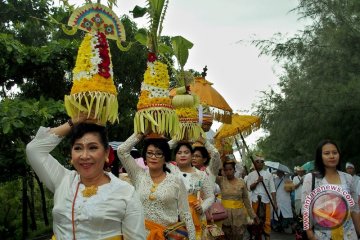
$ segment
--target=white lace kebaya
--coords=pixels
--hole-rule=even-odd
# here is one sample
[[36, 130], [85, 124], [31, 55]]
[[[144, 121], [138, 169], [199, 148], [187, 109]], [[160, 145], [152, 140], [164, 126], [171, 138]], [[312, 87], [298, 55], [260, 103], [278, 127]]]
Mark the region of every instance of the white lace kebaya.
[[140, 141], [134, 133], [122, 144], [119, 147], [117, 151], [119, 158], [124, 166], [139, 195], [144, 209], [145, 219], [155, 222], [164, 226], [168, 226], [177, 222], [179, 215], [181, 221], [185, 222], [189, 235], [189, 240], [195, 240], [195, 229], [189, 209], [185, 185], [179, 177], [175, 174], [166, 173], [165, 179], [154, 188], [154, 184], [148, 171], [143, 169], [137, 165], [134, 159], [130, 154], [131, 149]]
[[[53, 230], [57, 240], [64, 240], [73, 239], [72, 220], [72, 206], [74, 202], [74, 219], [76, 239], [105, 239], [121, 235], [126, 239], [142, 240], [146, 239], [145, 234], [144, 217], [139, 197], [133, 186], [119, 179], [112, 174], [105, 172], [110, 179], [109, 183], [99, 186], [96, 194], [89, 197], [84, 197], [81, 193], [86, 187], [81, 183], [79, 174], [74, 170], [69, 170], [64, 167], [52, 156], [49, 153], [61, 142], [62, 138], [56, 135], [51, 133], [49, 128], [40, 127], [35, 137], [27, 146], [26, 151], [29, 163], [41, 180], [54, 195], [53, 222]], [[75, 197], [78, 185], [79, 186], [78, 193]]]

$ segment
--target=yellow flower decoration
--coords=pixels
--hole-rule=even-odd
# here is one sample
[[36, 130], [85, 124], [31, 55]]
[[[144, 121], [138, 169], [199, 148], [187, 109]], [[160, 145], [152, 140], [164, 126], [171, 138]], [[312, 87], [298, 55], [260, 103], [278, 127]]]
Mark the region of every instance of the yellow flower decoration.
[[198, 113], [196, 109], [194, 108], [176, 108], [175, 110], [177, 115], [178, 115], [179, 118], [198, 118]]
[[98, 74], [94, 75], [91, 80], [90, 80], [83, 78], [79, 80], [74, 80], [72, 89], [71, 90], [71, 94], [73, 94], [80, 93], [84, 91], [84, 89], [91, 92], [92, 91], [106, 92], [112, 94], [117, 95], [117, 91], [111, 77], [111, 81], [110, 82], [108, 78], [103, 77]]
[[169, 88], [169, 81], [170, 79], [168, 74], [167, 65], [159, 61], [155, 61], [153, 64], [149, 64], [144, 74], [144, 83], [155, 86], [156, 87], [167, 89]]

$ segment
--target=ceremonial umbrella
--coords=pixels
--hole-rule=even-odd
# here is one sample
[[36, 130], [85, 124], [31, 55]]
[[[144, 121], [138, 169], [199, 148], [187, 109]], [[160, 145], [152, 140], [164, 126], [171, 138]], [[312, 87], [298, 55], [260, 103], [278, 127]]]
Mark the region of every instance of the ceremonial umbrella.
[[303, 169], [308, 172], [314, 170], [315, 166], [314, 168], [314, 161], [309, 161], [304, 164], [302, 166]]
[[243, 137], [248, 135], [254, 130], [260, 127], [260, 118], [256, 116], [246, 115], [233, 114], [231, 124], [223, 123], [214, 135], [215, 145], [220, 152], [224, 154], [228, 153], [226, 152], [227, 143], [233, 144], [234, 140], [239, 152], [241, 153], [239, 144], [237, 138], [241, 137], [245, 141]]
[[[232, 108], [229, 105], [221, 94], [211, 85], [214, 85], [203, 77], [195, 77], [194, 83], [190, 84], [190, 91], [198, 96], [200, 100], [200, 104], [204, 106], [209, 106], [213, 115], [215, 120], [225, 123], [231, 123]], [[172, 89], [170, 92], [171, 97], [176, 95], [176, 89]]]
[[266, 166], [273, 169], [279, 170], [284, 172], [291, 173], [290, 169], [286, 166], [278, 162], [270, 161], [265, 161], [265, 166]]
[[220, 127], [216, 132], [214, 137], [215, 139], [216, 140], [238, 135], [241, 134], [242, 136], [246, 136], [250, 134], [253, 131], [259, 128], [260, 126], [260, 119], [258, 116], [246, 115], [233, 114], [231, 124], [223, 123]]

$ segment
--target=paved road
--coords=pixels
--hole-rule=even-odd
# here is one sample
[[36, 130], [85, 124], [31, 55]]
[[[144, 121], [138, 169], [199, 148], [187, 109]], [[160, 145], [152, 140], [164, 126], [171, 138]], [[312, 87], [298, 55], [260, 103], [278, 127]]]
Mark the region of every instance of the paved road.
[[[283, 233], [272, 232], [271, 235], [270, 239], [273, 240], [295, 240], [295, 234], [291, 234]], [[45, 234], [42, 236], [40, 236], [36, 238], [32, 238], [31, 240], [47, 240], [51, 239], [52, 234]], [[248, 238], [248, 236], [245, 236], [244, 240], [247, 240]]]
[[[283, 233], [272, 232], [270, 236], [270, 239], [273, 240], [295, 240], [295, 234], [291, 234]], [[248, 236], [245, 236], [244, 239], [247, 240], [249, 239]]]
[[274, 232], [270, 234], [272, 235], [271, 236], [270, 239], [273, 240], [295, 240], [295, 234], [279, 233]]

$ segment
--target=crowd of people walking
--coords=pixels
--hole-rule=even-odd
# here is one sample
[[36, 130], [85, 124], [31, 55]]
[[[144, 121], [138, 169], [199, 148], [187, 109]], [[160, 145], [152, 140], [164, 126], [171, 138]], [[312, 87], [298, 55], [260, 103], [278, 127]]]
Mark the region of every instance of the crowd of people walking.
[[[208, 140], [201, 138], [195, 143], [171, 141], [159, 135], [151, 134], [132, 134], [117, 150], [117, 154], [130, 179], [129, 183], [121, 180], [110, 172], [104, 170], [105, 164], [108, 160], [109, 150], [106, 128], [82, 116], [75, 122], [70, 121], [54, 128], [40, 127], [36, 136], [27, 146], [28, 161], [38, 176], [54, 194], [53, 223], [54, 239], [170, 239], [180, 237], [194, 240], [210, 239], [243, 239], [246, 234], [252, 239], [260, 239], [259, 235], [269, 240], [271, 231], [283, 231], [296, 232], [297, 217], [305, 217], [307, 196], [315, 189], [327, 185], [339, 186], [352, 196], [353, 203], [341, 221], [335, 215], [334, 219], [339, 222], [335, 227], [327, 228], [323, 225], [325, 217], [312, 219], [313, 225], [303, 231], [302, 237], [310, 239], [358, 239], [360, 214], [358, 204], [360, 183], [353, 164], [346, 162], [346, 172], [340, 171], [341, 162], [340, 151], [335, 142], [329, 140], [321, 142], [316, 151], [315, 165], [317, 172], [305, 174], [305, 170], [298, 166], [293, 176], [278, 170], [272, 172], [265, 168], [264, 158], [255, 156], [253, 170], [246, 175], [244, 179], [235, 174], [237, 162], [229, 158], [221, 159], [218, 151]], [[74, 170], [69, 170], [60, 164], [50, 153], [68, 134], [70, 136], [71, 150], [71, 160]], [[143, 147], [141, 155], [147, 167], [140, 166], [131, 154], [131, 150], [141, 142]], [[216, 202], [224, 208], [225, 217], [221, 219], [209, 219], [209, 214]], [[332, 201], [327, 194], [325, 201]]]

